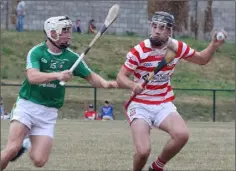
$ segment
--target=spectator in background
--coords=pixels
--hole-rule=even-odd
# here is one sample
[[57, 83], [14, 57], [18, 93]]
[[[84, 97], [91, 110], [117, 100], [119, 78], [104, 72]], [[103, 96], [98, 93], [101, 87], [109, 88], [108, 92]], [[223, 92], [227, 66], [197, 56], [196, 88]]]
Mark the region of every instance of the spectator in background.
[[115, 118], [114, 119], [113, 107], [114, 106], [110, 105], [109, 101], [106, 100], [104, 103], [104, 104], [101, 108], [101, 113], [100, 114], [101, 116], [100, 117], [104, 120], [114, 120]]
[[10, 115], [5, 111], [4, 106], [3, 98], [1, 96], [0, 99], [1, 97], [0, 102], [0, 110], [1, 116], [1, 120], [10, 119]]
[[93, 19], [92, 18], [89, 22], [88, 27], [88, 34], [93, 34], [97, 33], [95, 24], [95, 20]]
[[84, 119], [87, 120], [95, 120], [97, 116], [97, 114], [95, 110], [94, 112], [94, 108], [92, 104], [89, 104], [87, 112], [86, 110], [84, 114]]
[[25, 11], [25, 2], [21, 0], [17, 0], [17, 5], [16, 10], [17, 20], [16, 29], [18, 32], [22, 32], [23, 30], [24, 23]]
[[74, 26], [74, 31], [78, 33], [82, 33], [81, 24], [81, 20], [79, 19], [77, 19]]
[[0, 100], [0, 108], [1, 116], [5, 114], [4, 105], [3, 99], [1, 95]]

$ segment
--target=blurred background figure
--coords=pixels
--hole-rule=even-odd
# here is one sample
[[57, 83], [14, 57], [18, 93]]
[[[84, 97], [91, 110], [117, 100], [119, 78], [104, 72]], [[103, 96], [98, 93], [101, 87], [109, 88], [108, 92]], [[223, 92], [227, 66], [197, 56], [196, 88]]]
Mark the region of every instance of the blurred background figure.
[[74, 31], [78, 33], [81, 33], [82, 34], [81, 24], [81, 20], [79, 19], [77, 19], [74, 26]]
[[113, 111], [113, 106], [109, 103], [110, 102], [106, 100], [104, 103], [105, 104], [101, 107], [101, 111], [100, 116], [103, 120], [113, 120], [115, 119]]
[[1, 120], [10, 119], [10, 114], [9, 114], [5, 111], [4, 104], [2, 96], [0, 98], [0, 108]]
[[88, 108], [89, 109], [85, 111], [84, 116], [84, 120], [95, 120], [97, 115], [96, 110], [95, 112], [93, 104], [89, 104]]
[[95, 24], [95, 20], [93, 19], [91, 19], [88, 24], [88, 34], [93, 34], [97, 33]]
[[16, 11], [17, 19], [16, 29], [18, 32], [22, 32], [23, 30], [24, 23], [25, 11], [25, 2], [21, 0], [18, 0], [17, 3]]

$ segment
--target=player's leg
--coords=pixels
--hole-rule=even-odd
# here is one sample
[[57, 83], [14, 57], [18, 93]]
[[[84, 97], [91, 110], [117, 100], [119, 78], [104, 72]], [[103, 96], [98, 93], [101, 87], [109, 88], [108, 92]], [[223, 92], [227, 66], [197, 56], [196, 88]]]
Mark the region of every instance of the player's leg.
[[133, 171], [141, 171], [145, 165], [150, 154], [151, 150], [150, 136], [150, 132], [152, 121], [151, 122], [150, 112], [147, 108], [147, 105], [135, 103], [136, 102], [132, 102], [129, 106], [126, 113], [128, 121], [130, 122], [131, 129], [132, 133], [133, 141], [135, 148], [135, 152], [133, 164]]
[[23, 152], [21, 153], [22, 155], [24, 151], [20, 150], [22, 149], [22, 143], [24, 138], [30, 131], [32, 124], [31, 119], [28, 115], [28, 113], [26, 109], [29, 107], [27, 103], [26, 105], [22, 100], [18, 98], [16, 103], [15, 103], [11, 112], [11, 116], [10, 120], [11, 120], [9, 133], [7, 145], [5, 149], [1, 152], [1, 167], [2, 169], [6, 167], [9, 161], [11, 161], [17, 154], [19, 157], [18, 153], [19, 151]]
[[51, 153], [52, 145], [53, 145], [54, 129], [56, 121], [58, 115], [57, 113], [57, 109], [53, 108], [48, 108], [44, 106], [39, 105], [35, 105], [35, 108], [38, 108], [38, 112], [34, 113], [32, 116], [34, 120], [35, 125], [32, 128], [30, 132], [31, 147], [30, 152], [30, 157], [36, 167], [41, 167], [45, 165], [48, 160]]
[[16, 161], [18, 158], [28, 150], [30, 150], [31, 146], [31, 143], [29, 137], [28, 136], [24, 138], [23, 143], [19, 151], [18, 151], [17, 155], [10, 160], [12, 162]]
[[44, 166], [46, 162], [47, 162], [50, 155], [53, 143], [53, 138], [45, 135], [32, 135], [30, 136], [31, 144], [30, 157], [36, 167], [40, 167]]
[[36, 167], [41, 167], [46, 163], [51, 152], [53, 139], [54, 129], [54, 128], [58, 114], [57, 113], [57, 109], [53, 108], [49, 108], [20, 98], [19, 103], [22, 104], [18, 106], [20, 106], [27, 109], [27, 113], [26, 117], [30, 118], [32, 124], [30, 132], [29, 131], [30, 141], [26, 138], [24, 142], [23, 146], [26, 147], [30, 148], [29, 153], [32, 160]]
[[151, 151], [150, 134], [150, 127], [148, 123], [143, 119], [135, 119], [131, 124], [131, 128], [133, 140], [134, 145], [136, 150], [135, 152], [133, 164], [133, 171], [141, 171], [145, 165], [149, 156]]
[[165, 103], [163, 106], [163, 110], [159, 113], [155, 121], [156, 126], [157, 126], [162, 130], [168, 133], [171, 137], [165, 145], [161, 153], [158, 157], [156, 161], [152, 163], [152, 168], [155, 170], [159, 171], [163, 170], [165, 164], [179, 152], [187, 142], [189, 138], [189, 134], [188, 129], [183, 119], [178, 113], [175, 106], [171, 103]]
[[29, 131], [29, 128], [22, 123], [16, 120], [13, 120], [10, 124], [10, 128], [9, 132], [8, 141], [6, 147], [6, 148], [1, 151], [1, 170], [5, 169], [7, 166], [10, 160], [14, 157], [15, 157], [19, 150], [21, 149], [23, 140], [25, 136], [26, 136]]

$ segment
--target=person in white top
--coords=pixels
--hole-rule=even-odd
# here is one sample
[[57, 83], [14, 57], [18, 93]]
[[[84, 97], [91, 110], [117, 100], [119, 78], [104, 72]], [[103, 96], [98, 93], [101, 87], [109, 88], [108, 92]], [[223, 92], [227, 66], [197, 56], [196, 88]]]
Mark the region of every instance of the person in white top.
[[23, 30], [24, 23], [25, 11], [25, 2], [21, 0], [17, 0], [16, 15], [17, 13], [17, 22], [16, 29], [18, 32], [22, 32]]
[[[165, 145], [163, 149], [157, 158], [157, 160], [153, 162], [149, 168], [150, 171], [163, 171], [165, 164], [180, 151], [187, 142], [189, 138], [189, 132], [185, 122], [178, 112], [176, 107], [172, 102], [174, 99], [174, 94], [171, 86], [170, 79], [174, 71], [176, 65], [179, 60], [182, 59], [201, 65], [207, 64], [212, 58], [217, 48], [221, 46], [224, 42], [224, 40], [216, 40], [216, 33], [215, 33], [212, 40], [207, 48], [199, 52], [196, 51], [183, 42], [172, 38], [172, 31], [174, 24], [174, 16], [166, 12], [160, 12], [154, 13], [151, 23], [151, 34], [149, 39], [142, 41], [128, 52], [126, 61], [120, 70], [117, 76], [117, 82], [120, 87], [131, 89], [136, 96], [127, 108], [126, 113], [131, 128], [134, 144], [136, 149], [133, 164], [133, 171], [141, 171], [146, 163], [151, 151], [150, 134], [151, 128], [155, 127], [168, 133], [171, 138]], [[154, 78], [144, 87], [142, 87], [143, 79], [148, 73], [153, 71], [165, 54], [167, 47], [175, 51], [176, 53], [175, 59], [154, 76]], [[134, 80], [129, 80], [132, 73], [134, 77]], [[225, 38], [227, 33], [224, 31]]]

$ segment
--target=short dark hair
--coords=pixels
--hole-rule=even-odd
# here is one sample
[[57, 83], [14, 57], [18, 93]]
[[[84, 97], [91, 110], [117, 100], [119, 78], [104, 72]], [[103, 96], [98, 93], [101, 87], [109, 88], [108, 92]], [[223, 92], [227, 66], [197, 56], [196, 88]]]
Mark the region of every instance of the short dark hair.
[[108, 104], [109, 104], [109, 101], [106, 100], [105, 103]]

